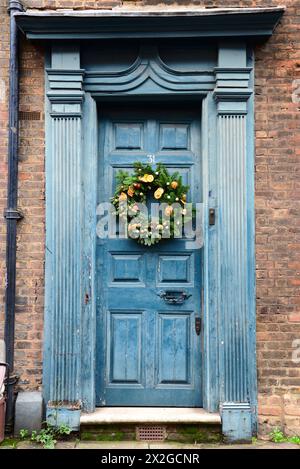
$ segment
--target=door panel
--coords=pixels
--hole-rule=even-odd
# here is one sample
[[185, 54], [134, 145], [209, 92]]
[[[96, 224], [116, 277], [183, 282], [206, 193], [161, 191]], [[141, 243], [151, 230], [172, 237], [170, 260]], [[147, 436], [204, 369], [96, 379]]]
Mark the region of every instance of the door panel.
[[119, 312], [112, 312], [108, 311], [108, 329], [107, 334], [109, 349], [107, 354], [108, 360], [109, 378], [109, 384], [118, 383], [126, 384], [135, 383], [142, 384], [141, 366], [142, 362], [141, 356], [142, 350], [142, 313], [125, 311]]
[[191, 334], [191, 316], [192, 312], [182, 312], [178, 313], [174, 311], [169, 313], [158, 313], [158, 354], [159, 358], [157, 367], [158, 373], [158, 377], [157, 384], [191, 384], [190, 363], [189, 355]]
[[[201, 337], [195, 333], [195, 319], [201, 317], [201, 279], [202, 271], [201, 250], [186, 248], [186, 239], [166, 240], [149, 248], [138, 244], [134, 240], [114, 239], [97, 239], [97, 334], [96, 395], [97, 405], [124, 406], [201, 406]], [[154, 155], [156, 161], [165, 164], [171, 173], [177, 171], [183, 176], [184, 183], [190, 185], [189, 201], [201, 202], [201, 184], [200, 131], [199, 109], [183, 109], [147, 106], [121, 108], [111, 106], [101, 110], [99, 117], [100, 126], [98, 202], [108, 202], [115, 189], [115, 177], [120, 168], [131, 172], [135, 161], [148, 162], [148, 154]], [[168, 294], [180, 296], [183, 291], [186, 295], [185, 301], [177, 304], [168, 303]]]

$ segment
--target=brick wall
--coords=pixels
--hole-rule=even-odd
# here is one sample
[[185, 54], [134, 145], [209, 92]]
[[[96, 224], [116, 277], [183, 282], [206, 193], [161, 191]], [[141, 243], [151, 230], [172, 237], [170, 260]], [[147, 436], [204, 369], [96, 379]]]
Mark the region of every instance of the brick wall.
[[0, 0], [0, 82], [0, 330], [2, 331], [3, 327], [4, 311], [4, 298], [5, 276], [5, 244], [6, 240], [5, 235], [5, 223], [2, 216], [6, 203], [6, 186], [7, 178], [6, 174], [7, 170], [7, 123], [8, 119], [7, 106], [8, 78], [8, 59], [9, 51], [8, 18], [4, 6], [3, 0]]
[[288, 9], [274, 36], [262, 47], [257, 48], [256, 55], [256, 179], [256, 250], [257, 272], [257, 340], [259, 401], [259, 419], [263, 430], [268, 431], [271, 425], [279, 425], [287, 428], [291, 432], [300, 432], [300, 364], [292, 362], [293, 341], [300, 338], [300, 196], [299, 172], [300, 166], [300, 107], [292, 102], [293, 80], [300, 78], [300, 1], [286, 2]]
[[[256, 245], [257, 271], [257, 344], [259, 399], [259, 418], [261, 432], [268, 432], [273, 425], [280, 425], [291, 433], [300, 433], [300, 365], [292, 362], [293, 340], [300, 339], [300, 181], [299, 177], [300, 161], [300, 115], [299, 104], [292, 103], [293, 80], [300, 79], [300, 0], [288, 0], [284, 2], [288, 8], [283, 20], [272, 38], [256, 50]], [[25, 214], [25, 219], [18, 226], [16, 345], [16, 369], [21, 375], [20, 385], [27, 390], [41, 387], [41, 357], [43, 317], [44, 220], [44, 117], [43, 50], [22, 38], [21, 58], [20, 111], [37, 111], [37, 120], [22, 120], [20, 124], [20, 143], [19, 204]], [[5, 207], [6, 187], [8, 60], [8, 19], [5, 0], [0, 1], [0, 214]], [[23, 3], [30, 8], [107, 8], [122, 4], [119, 0], [88, 1], [76, 0], [27, 0]], [[190, 2], [185, 0], [177, 2], [165, 0], [164, 5], [185, 5], [189, 4], [212, 7], [228, 6], [235, 7], [272, 6], [282, 2], [260, 0], [227, 1], [219, 2], [206, 0]], [[3, 323], [4, 272], [5, 264], [5, 225], [1, 216], [0, 221], [0, 327]], [[136, 2], [141, 7], [146, 5], [161, 6], [162, 1], [146, 1]]]
[[[42, 360], [43, 302], [44, 237], [44, 113], [43, 109], [44, 97], [44, 74], [43, 51], [26, 41], [22, 40], [20, 54], [20, 107], [21, 115], [20, 125], [19, 174], [19, 205], [24, 213], [24, 220], [18, 223], [17, 250], [17, 279], [16, 302], [16, 346], [15, 350], [16, 370], [21, 375], [20, 384], [23, 388], [38, 388], [41, 383]], [[8, 90], [9, 19], [4, 2], [1, 0], [1, 51], [1, 79], [0, 83], [3, 88], [2, 101], [0, 97], [1, 128], [0, 141], [0, 166], [1, 170], [0, 181], [0, 210], [1, 214], [0, 225], [0, 263], [1, 325], [3, 326], [4, 293], [5, 235], [5, 223], [2, 216], [6, 203], [7, 124], [8, 116], [7, 104]], [[35, 117], [39, 120], [23, 120], [29, 117], [26, 111], [38, 111]]]

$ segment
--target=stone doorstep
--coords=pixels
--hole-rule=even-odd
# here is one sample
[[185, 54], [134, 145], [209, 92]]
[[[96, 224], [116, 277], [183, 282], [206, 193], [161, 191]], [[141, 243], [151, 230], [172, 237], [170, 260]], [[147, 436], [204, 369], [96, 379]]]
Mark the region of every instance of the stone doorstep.
[[145, 407], [103, 407], [97, 409], [91, 413], [84, 413], [81, 415], [80, 422], [81, 425], [105, 425], [125, 423], [128, 424], [197, 424], [221, 425], [221, 418], [219, 413], [210, 413], [201, 408], [167, 408]]

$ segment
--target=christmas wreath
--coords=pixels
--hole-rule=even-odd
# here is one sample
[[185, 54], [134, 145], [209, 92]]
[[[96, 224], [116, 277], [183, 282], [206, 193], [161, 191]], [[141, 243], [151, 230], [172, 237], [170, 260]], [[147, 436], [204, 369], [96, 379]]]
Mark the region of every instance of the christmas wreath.
[[[165, 238], [169, 238], [180, 237], [180, 230], [182, 230], [182, 214], [187, 222], [188, 213], [185, 207], [186, 201], [186, 196], [189, 186], [182, 184], [182, 178], [178, 172], [170, 174], [167, 169], [163, 164], [159, 164], [154, 168], [149, 164], [143, 164], [137, 161], [134, 165], [134, 170], [132, 174], [122, 170], [119, 171], [116, 176], [117, 184], [114, 195], [111, 200], [119, 220], [126, 224], [128, 236], [140, 243], [149, 246], [159, 242]], [[159, 202], [160, 206], [159, 213], [155, 217], [151, 212], [151, 217], [143, 208], [148, 207], [149, 203]], [[178, 218], [178, 211], [180, 215]]]

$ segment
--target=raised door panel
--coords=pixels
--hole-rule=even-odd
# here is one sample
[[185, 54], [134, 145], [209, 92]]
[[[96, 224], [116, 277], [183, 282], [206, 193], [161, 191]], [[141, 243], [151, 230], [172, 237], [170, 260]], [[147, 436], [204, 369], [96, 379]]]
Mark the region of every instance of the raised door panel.
[[184, 284], [185, 286], [192, 285], [193, 267], [193, 262], [194, 258], [193, 254], [166, 254], [158, 256], [157, 283], [158, 286], [164, 287], [169, 285], [174, 286], [178, 285], [179, 286]]
[[167, 150], [190, 150], [190, 125], [187, 123], [160, 123], [159, 130], [159, 147], [160, 151]]
[[158, 362], [157, 366], [158, 374], [157, 384], [161, 386], [166, 385], [191, 385], [191, 379], [192, 357], [190, 351], [191, 343], [191, 312], [177, 312], [173, 311], [168, 313], [164, 312], [158, 314]]
[[133, 311], [130, 312], [120, 311], [118, 312], [108, 312], [108, 326], [107, 335], [109, 384], [142, 384], [142, 313]]

